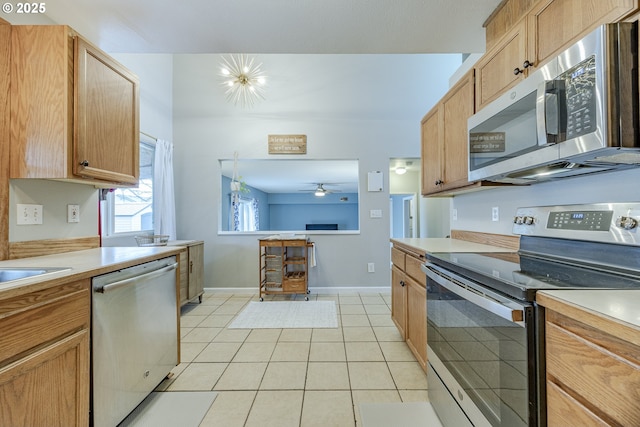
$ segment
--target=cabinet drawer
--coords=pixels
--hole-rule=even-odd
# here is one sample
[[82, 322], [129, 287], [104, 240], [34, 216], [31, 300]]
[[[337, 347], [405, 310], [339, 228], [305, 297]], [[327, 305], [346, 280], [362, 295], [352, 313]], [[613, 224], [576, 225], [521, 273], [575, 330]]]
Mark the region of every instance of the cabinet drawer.
[[298, 292], [302, 293], [306, 292], [306, 288], [304, 279], [288, 279], [284, 281], [283, 286], [283, 291], [286, 292]]
[[547, 380], [559, 384], [572, 395], [575, 399], [597, 415], [614, 420], [621, 425], [640, 425], [640, 408], [637, 404], [640, 379], [639, 347], [584, 324], [552, 311], [548, 311], [546, 326]]
[[299, 240], [288, 240], [283, 243], [283, 246], [288, 247], [306, 247], [307, 245], [307, 241], [302, 239], [297, 239]]
[[12, 361], [26, 351], [49, 343], [55, 340], [68, 335], [75, 331], [89, 327], [91, 303], [90, 298], [90, 284], [88, 279], [83, 281], [57, 286], [6, 300], [0, 302], [0, 329], [2, 333], [0, 349], [0, 367]]
[[420, 269], [421, 265], [424, 264], [424, 259], [417, 258], [413, 256], [407, 255], [405, 259], [406, 266], [405, 270], [407, 274], [424, 287], [426, 288], [426, 274]]
[[574, 425], [579, 426], [610, 426], [565, 392], [557, 385], [551, 382], [547, 382], [547, 401], [552, 402], [547, 408], [547, 422], [549, 427], [557, 427]]
[[401, 251], [394, 247], [392, 247], [391, 255], [392, 263], [400, 269], [404, 271], [405, 269], [405, 253]]

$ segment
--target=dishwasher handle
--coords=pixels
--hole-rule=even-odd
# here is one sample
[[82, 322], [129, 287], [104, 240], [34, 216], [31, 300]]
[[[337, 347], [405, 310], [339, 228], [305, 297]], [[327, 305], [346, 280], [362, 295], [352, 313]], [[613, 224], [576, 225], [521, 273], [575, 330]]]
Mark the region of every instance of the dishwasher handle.
[[151, 279], [159, 276], [165, 273], [176, 269], [179, 263], [175, 263], [153, 271], [140, 275], [127, 279], [111, 283], [103, 286], [97, 287], [94, 290], [94, 292], [101, 293], [105, 293], [109, 292], [125, 287], [132, 285], [139, 281], [141, 279]]

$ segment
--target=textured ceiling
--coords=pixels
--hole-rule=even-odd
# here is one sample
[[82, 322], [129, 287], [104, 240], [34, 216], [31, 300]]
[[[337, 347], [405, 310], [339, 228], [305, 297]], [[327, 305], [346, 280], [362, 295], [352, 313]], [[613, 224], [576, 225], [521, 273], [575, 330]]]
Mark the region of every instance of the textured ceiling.
[[484, 22], [501, 0], [185, 0], [181, 1], [153, 0], [57, 0], [46, 3], [47, 16], [57, 23], [70, 25], [108, 52], [135, 53], [360, 53], [479, 53], [484, 51]]

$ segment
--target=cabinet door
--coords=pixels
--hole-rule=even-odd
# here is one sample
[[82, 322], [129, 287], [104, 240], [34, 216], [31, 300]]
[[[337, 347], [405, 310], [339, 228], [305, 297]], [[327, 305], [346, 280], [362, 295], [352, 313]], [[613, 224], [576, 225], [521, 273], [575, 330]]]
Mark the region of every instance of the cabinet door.
[[10, 125], [11, 129], [10, 178], [68, 178], [71, 172], [67, 153], [72, 144], [73, 103], [72, 92], [73, 78], [70, 63], [73, 53], [70, 42], [71, 36], [67, 26], [24, 26], [12, 26], [11, 35], [11, 59], [10, 98], [11, 110]]
[[540, 3], [529, 15], [528, 19], [529, 49], [537, 64], [542, 64], [552, 57], [569, 44], [577, 40], [601, 24], [615, 22], [635, 10], [637, 1], [631, 0], [548, 0]]
[[468, 136], [467, 123], [468, 119], [474, 112], [474, 79], [473, 70], [467, 74], [450, 90], [442, 101], [444, 160], [444, 189], [457, 188], [468, 184]]
[[421, 125], [421, 145], [422, 189], [422, 194], [426, 195], [440, 191], [440, 182], [443, 180], [442, 172], [442, 146], [440, 124], [441, 122], [440, 103], [423, 118]]
[[426, 288], [421, 285], [413, 279], [406, 277], [406, 285], [407, 311], [406, 340], [407, 344], [424, 370], [426, 371], [426, 363], [427, 359], [426, 350], [427, 346], [426, 335]]
[[204, 270], [203, 265], [204, 245], [203, 243], [190, 246], [188, 247], [189, 255], [188, 286], [188, 298], [191, 299], [201, 295], [203, 291], [203, 282]]
[[525, 17], [508, 32], [497, 46], [481, 58], [475, 68], [476, 78], [476, 112], [502, 94], [516, 83], [524, 78], [527, 72], [515, 74], [513, 69], [518, 68], [522, 69], [523, 63], [527, 59], [527, 21]]
[[68, 337], [58, 341], [0, 369], [0, 425], [5, 426], [58, 427], [89, 426], [89, 329], [83, 329]]
[[392, 309], [391, 316], [399, 331], [404, 340], [406, 336], [406, 304], [405, 273], [395, 266], [392, 266], [392, 282], [391, 287]]
[[75, 48], [75, 77], [74, 88], [75, 102], [74, 111], [75, 129], [73, 164], [74, 175], [128, 184], [137, 184], [139, 175], [139, 119], [138, 78], [101, 51], [91, 45], [77, 35], [74, 42]]
[[188, 293], [189, 295], [189, 270], [188, 266], [189, 264], [188, 249], [184, 247], [184, 250], [180, 252], [179, 257], [180, 282], [179, 287], [179, 292], [180, 296], [179, 300], [181, 306], [187, 303], [189, 300]]

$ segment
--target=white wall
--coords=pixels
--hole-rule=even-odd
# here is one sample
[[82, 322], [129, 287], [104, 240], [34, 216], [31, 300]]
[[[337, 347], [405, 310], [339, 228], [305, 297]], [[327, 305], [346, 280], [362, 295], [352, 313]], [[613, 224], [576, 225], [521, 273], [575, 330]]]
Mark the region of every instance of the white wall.
[[[612, 202], [635, 202], [640, 201], [640, 191], [637, 184], [640, 180], [640, 169], [591, 175], [526, 186], [501, 187], [453, 197], [452, 207], [457, 209], [457, 221], [451, 221], [451, 228], [502, 234], [511, 234], [514, 215], [517, 207]], [[494, 205], [500, 208], [500, 220], [496, 222], [491, 221], [491, 209]]]
[[[72, 238], [92, 236], [98, 236], [98, 203], [97, 190], [92, 186], [80, 184], [34, 179], [16, 179], [10, 181], [9, 210], [9, 242], [60, 238]], [[17, 204], [37, 204], [43, 206], [43, 225], [17, 225]], [[67, 223], [67, 204], [80, 205], [80, 223]]]
[[[420, 119], [448, 89], [448, 78], [460, 63], [460, 55], [441, 56], [438, 62], [419, 55], [261, 55], [269, 81], [266, 100], [250, 110], [243, 110], [225, 101], [217, 74], [219, 59], [218, 55], [176, 55], [174, 59], [174, 124], [178, 237], [182, 239], [201, 239], [205, 241], [205, 287], [258, 287], [258, 235], [240, 236], [218, 235], [220, 181], [218, 159], [230, 159], [237, 150], [241, 158], [275, 158], [267, 154], [267, 135], [272, 134], [307, 134], [307, 159], [359, 159], [360, 178], [360, 235], [315, 235], [318, 265], [310, 274], [310, 287], [365, 286], [389, 286], [389, 198], [388, 163], [392, 157], [420, 157]], [[385, 171], [384, 192], [366, 192], [366, 180], [368, 171]], [[383, 217], [379, 219], [368, 218], [370, 209], [382, 209]], [[376, 273], [367, 273], [368, 262], [375, 262]]]

